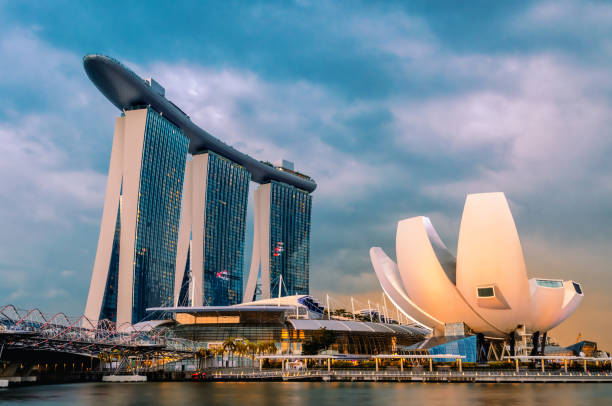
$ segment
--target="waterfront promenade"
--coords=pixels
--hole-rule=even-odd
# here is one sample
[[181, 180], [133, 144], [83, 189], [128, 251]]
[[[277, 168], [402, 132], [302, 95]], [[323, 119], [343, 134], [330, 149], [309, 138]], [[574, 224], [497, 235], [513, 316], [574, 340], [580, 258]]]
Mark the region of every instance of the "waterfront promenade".
[[267, 380], [286, 381], [356, 382], [453, 382], [526, 383], [595, 382], [607, 382], [612, 383], [612, 373], [604, 371], [594, 372], [585, 372], [571, 371], [567, 373], [563, 372], [549, 372], [543, 373], [538, 370], [528, 370], [516, 372], [507, 370], [492, 370], [487, 372], [477, 371], [436, 371], [432, 372], [426, 371], [403, 371], [347, 370], [334, 370], [330, 372], [325, 369], [320, 370], [296, 371], [283, 372], [279, 371], [211, 371], [207, 379], [214, 381], [263, 381]]

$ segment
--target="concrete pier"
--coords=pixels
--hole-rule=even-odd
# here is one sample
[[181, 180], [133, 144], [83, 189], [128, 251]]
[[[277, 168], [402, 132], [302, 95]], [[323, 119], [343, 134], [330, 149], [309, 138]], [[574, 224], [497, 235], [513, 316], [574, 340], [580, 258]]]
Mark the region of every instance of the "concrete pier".
[[124, 383], [143, 382], [147, 382], [147, 377], [143, 375], [107, 375], [102, 377], [102, 382]]
[[442, 372], [387, 371], [365, 370], [342, 370], [329, 372], [323, 369], [316, 370], [293, 372], [265, 371], [239, 374], [233, 373], [213, 372], [209, 375], [207, 380], [220, 381], [263, 381], [268, 380], [301, 381], [346, 382], [420, 382], [457, 383], [461, 382], [504, 383], [557, 383], [566, 382], [579, 383], [612, 382], [612, 374], [605, 372], [584, 373], [580, 372], [558, 373], [545, 373], [535, 370], [518, 373], [512, 371], [466, 372], [462, 371]]

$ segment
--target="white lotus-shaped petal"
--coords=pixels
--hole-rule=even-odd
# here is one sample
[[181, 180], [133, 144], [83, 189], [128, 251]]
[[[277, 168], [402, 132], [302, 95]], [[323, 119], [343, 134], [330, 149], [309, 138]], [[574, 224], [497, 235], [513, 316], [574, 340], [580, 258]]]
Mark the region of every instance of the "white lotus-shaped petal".
[[404, 289], [402, 283], [396, 263], [388, 257], [380, 247], [372, 247], [370, 250], [370, 258], [383, 290], [393, 303], [396, 306], [402, 311], [402, 313], [415, 322], [425, 327], [443, 330], [444, 323], [427, 314], [411, 301]]
[[[503, 192], [467, 195], [462, 218], [458, 242], [457, 263], [457, 286], [466, 300], [481, 315], [493, 324], [506, 331], [512, 330], [526, 322], [529, 309], [529, 284], [520, 241], [510, 209]], [[486, 298], [478, 297], [478, 288], [494, 287], [494, 297]]]

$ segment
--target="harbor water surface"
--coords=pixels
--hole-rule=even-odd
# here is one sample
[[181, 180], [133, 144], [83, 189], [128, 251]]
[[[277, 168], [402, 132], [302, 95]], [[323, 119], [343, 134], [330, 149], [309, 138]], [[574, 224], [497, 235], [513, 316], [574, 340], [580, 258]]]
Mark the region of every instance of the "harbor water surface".
[[459, 383], [451, 384], [429, 383], [383, 383], [255, 382], [244, 383], [236, 382], [162, 382], [158, 383], [124, 384], [90, 383], [35, 386], [0, 390], [0, 404], [39, 405], [77, 405], [96, 406], [135, 405], [152, 406], [197, 405], [229, 405], [268, 406], [274, 405], [313, 406], [411, 405], [552, 405], [558, 406], [573, 405], [612, 405], [612, 384], [477, 384]]

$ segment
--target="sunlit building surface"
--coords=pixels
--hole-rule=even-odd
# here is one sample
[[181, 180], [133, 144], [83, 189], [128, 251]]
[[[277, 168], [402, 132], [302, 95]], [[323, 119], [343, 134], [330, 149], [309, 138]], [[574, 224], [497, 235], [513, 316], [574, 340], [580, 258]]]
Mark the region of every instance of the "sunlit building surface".
[[[256, 160], [223, 143], [193, 123], [183, 111], [165, 97], [165, 89], [153, 79], [144, 80], [116, 60], [102, 55], [87, 55], [84, 59], [85, 71], [94, 84], [122, 113], [116, 122], [102, 222], [85, 314], [91, 320], [112, 319], [122, 328], [145, 319], [147, 307], [186, 305], [197, 306], [209, 305], [220, 306], [243, 302], [243, 265], [249, 182], [253, 180], [269, 191], [268, 218], [255, 220], [269, 224], [267, 246], [260, 251], [257, 258], [271, 258], [273, 278], [264, 288], [269, 292], [283, 275], [283, 293], [308, 293], [308, 271], [311, 194], [317, 184], [309, 177], [293, 170], [292, 164], [285, 161], [277, 166]], [[266, 271], [269, 276], [270, 260]]]
[[439, 237], [428, 218], [416, 217], [400, 221], [397, 228], [396, 246], [397, 264], [378, 247], [370, 249], [371, 260], [380, 283], [386, 294], [405, 315], [416, 322], [433, 330], [438, 335], [445, 331], [445, 326], [452, 323], [464, 323], [472, 332], [489, 337], [507, 339], [514, 351], [515, 336], [532, 334], [534, 353], [543, 352], [537, 348], [545, 345], [547, 332], [571, 315], [583, 298], [582, 288], [578, 282], [539, 278], [528, 279], [520, 241], [509, 206], [503, 192], [467, 195], [459, 236], [457, 258], [452, 255]]

